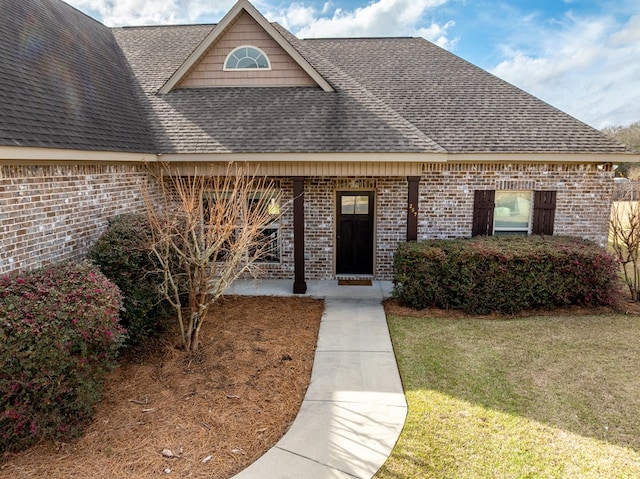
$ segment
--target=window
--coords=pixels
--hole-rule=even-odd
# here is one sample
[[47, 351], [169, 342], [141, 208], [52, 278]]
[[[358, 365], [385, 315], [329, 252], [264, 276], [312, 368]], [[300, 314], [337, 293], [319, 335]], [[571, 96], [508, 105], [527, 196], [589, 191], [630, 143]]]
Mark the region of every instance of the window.
[[493, 231], [495, 235], [503, 235], [507, 234], [514, 235], [527, 235], [529, 232], [529, 228], [531, 216], [531, 191], [496, 191], [495, 196], [494, 224]]
[[341, 215], [356, 215], [363, 214], [367, 215], [369, 212], [369, 195], [364, 195], [360, 196], [341, 196]]
[[272, 216], [274, 220], [263, 228], [257, 239], [257, 244], [253, 251], [248, 252], [253, 255], [258, 248], [261, 252], [259, 262], [280, 262], [280, 224], [278, 219], [280, 214], [280, 206], [276, 197], [264, 198], [262, 192], [254, 192], [248, 199], [248, 203], [250, 211], [254, 211], [260, 205], [265, 208], [268, 215]]
[[472, 236], [500, 234], [538, 234], [553, 235], [556, 201], [556, 191], [512, 191], [478, 190], [474, 192], [474, 206], [472, 230]]
[[270, 70], [271, 66], [268, 58], [265, 53], [256, 47], [250, 46], [242, 46], [233, 50], [227, 57], [224, 64], [224, 70], [244, 70], [265, 69]]
[[[250, 194], [247, 199], [247, 211], [243, 212], [243, 216], [248, 217], [259, 207], [264, 208], [262, 212], [256, 213], [261, 215], [265, 211], [269, 216], [273, 217], [273, 221], [266, 225], [259, 233], [256, 239], [256, 243], [247, 254], [252, 255], [259, 253], [260, 258], [256, 261], [266, 263], [275, 263], [280, 262], [280, 225], [279, 221], [280, 211], [280, 205], [276, 196], [265, 198], [262, 192], [257, 191]], [[215, 208], [217, 199], [215, 193], [209, 192], [204, 195], [203, 200], [203, 221], [205, 226], [212, 227], [209, 215], [210, 208]], [[225, 244], [219, 253], [216, 259], [218, 261], [223, 261], [227, 255], [228, 248], [233, 247], [234, 238], [237, 232], [237, 227], [242, 220], [238, 219], [238, 222], [233, 220], [236, 226], [229, 240]], [[229, 224], [228, 220], [218, 216], [214, 223]], [[219, 216], [225, 214], [223, 203], [220, 204], [221, 208], [218, 212]], [[231, 192], [226, 192], [224, 199], [228, 201], [231, 199]]]

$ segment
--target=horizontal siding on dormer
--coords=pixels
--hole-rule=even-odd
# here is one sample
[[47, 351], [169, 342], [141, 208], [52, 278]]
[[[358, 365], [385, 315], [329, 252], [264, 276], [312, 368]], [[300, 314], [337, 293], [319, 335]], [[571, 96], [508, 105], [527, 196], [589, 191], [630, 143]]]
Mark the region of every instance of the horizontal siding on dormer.
[[[317, 86], [313, 79], [270, 37], [250, 15], [244, 13], [229, 28], [224, 34], [195, 66], [184, 80], [180, 83], [179, 88], [217, 87], [256, 86]], [[268, 57], [271, 64], [271, 70], [242, 71], [223, 71], [225, 58], [235, 48], [244, 45], [251, 45], [260, 48]]]

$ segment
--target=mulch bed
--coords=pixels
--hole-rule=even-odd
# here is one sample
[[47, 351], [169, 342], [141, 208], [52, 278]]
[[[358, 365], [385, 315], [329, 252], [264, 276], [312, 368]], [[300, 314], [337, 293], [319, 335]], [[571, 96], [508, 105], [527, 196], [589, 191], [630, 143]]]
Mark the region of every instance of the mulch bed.
[[146, 349], [124, 357], [119, 368], [108, 376], [102, 400], [96, 409], [95, 418], [82, 437], [73, 442], [40, 444], [20, 453], [0, 457], [0, 479], [41, 478], [53, 479], [84, 478], [150, 478], [165, 477], [221, 479], [229, 478], [256, 460], [282, 437], [296, 416], [309, 383], [320, 320], [324, 307], [322, 301], [307, 298], [227, 297], [213, 310], [201, 333], [202, 347], [195, 355], [188, 355], [180, 348], [175, 331]]
[[[188, 355], [180, 349], [176, 331], [150, 343], [145, 350], [132, 351], [121, 360], [121, 365], [107, 379], [102, 401], [96, 408], [95, 418], [82, 437], [73, 442], [40, 444], [20, 453], [0, 457], [0, 479], [23, 479], [29, 478], [66, 479], [70, 477], [139, 479], [164, 477], [227, 479], [254, 462], [280, 439], [296, 417], [309, 383], [320, 321], [324, 306], [322, 301], [307, 298], [227, 297], [217, 305], [203, 329], [201, 349], [195, 355]], [[517, 316], [551, 315], [640, 314], [640, 304], [624, 300], [615, 308], [570, 307], [546, 311], [530, 311]], [[419, 311], [401, 306], [394, 298], [384, 302], [386, 314], [416, 317], [464, 318], [471, 316], [459, 311], [430, 308]], [[512, 316], [493, 314], [479, 318], [501, 320]]]

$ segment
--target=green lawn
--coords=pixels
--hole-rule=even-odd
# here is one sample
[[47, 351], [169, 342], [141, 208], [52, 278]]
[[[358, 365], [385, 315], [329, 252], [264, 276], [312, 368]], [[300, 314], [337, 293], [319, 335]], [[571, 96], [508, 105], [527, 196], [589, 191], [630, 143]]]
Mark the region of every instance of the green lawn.
[[405, 428], [390, 458], [377, 474], [375, 479], [438, 478], [640, 478], [640, 320], [638, 316], [606, 315], [575, 317], [543, 317], [509, 320], [388, 318], [389, 324], [409, 407]]

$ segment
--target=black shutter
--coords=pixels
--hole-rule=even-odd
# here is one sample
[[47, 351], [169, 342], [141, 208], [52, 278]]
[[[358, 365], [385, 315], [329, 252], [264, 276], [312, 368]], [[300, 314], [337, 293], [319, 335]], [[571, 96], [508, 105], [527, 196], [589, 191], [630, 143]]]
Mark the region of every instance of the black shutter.
[[556, 203], [556, 191], [535, 191], [534, 196], [532, 234], [549, 235], [553, 235], [554, 224]]
[[474, 208], [473, 213], [472, 236], [489, 236], [493, 234], [493, 228], [495, 201], [495, 190], [476, 190], [474, 193]]

